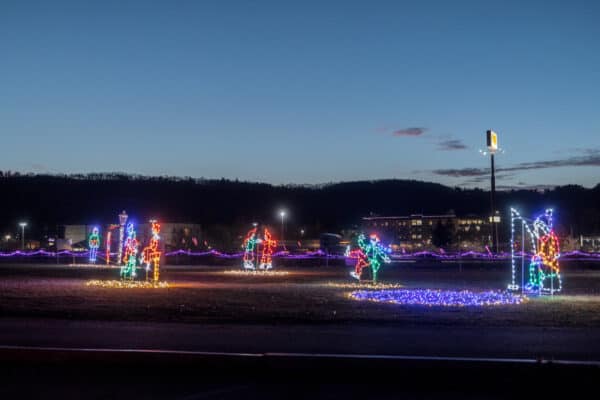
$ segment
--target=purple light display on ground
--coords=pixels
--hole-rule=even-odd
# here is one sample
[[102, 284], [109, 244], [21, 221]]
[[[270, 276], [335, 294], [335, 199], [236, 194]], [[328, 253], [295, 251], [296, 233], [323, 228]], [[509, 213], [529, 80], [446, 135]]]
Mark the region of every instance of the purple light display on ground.
[[397, 289], [393, 290], [363, 290], [355, 291], [350, 294], [350, 298], [357, 300], [388, 303], [403, 305], [414, 305], [435, 306], [450, 307], [508, 305], [519, 304], [525, 301], [526, 297], [511, 294], [507, 292], [499, 291], [472, 292], [467, 290], [461, 291], [424, 289]]

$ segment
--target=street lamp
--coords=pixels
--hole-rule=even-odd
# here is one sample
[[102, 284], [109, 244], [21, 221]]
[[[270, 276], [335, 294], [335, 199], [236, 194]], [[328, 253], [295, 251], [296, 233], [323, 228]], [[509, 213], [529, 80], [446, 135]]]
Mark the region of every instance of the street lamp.
[[22, 239], [22, 250], [24, 250], [25, 243], [24, 238], [24, 230], [27, 225], [27, 223], [25, 222], [20, 222], [19, 225], [21, 227], [22, 233], [21, 237]]
[[284, 218], [286, 214], [287, 213], [283, 210], [281, 210], [279, 214], [280, 214], [281, 218], [281, 239], [283, 246], [284, 250], [286, 250], [285, 246], [284, 237]]

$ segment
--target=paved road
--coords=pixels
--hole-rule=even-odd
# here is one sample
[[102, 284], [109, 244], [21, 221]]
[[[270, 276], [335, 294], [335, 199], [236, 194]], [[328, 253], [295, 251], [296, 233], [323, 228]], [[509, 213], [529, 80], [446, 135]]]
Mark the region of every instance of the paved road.
[[[514, 388], [540, 381], [553, 382], [577, 381], [580, 387], [595, 389], [599, 368], [595, 365], [541, 364], [517, 361], [540, 357], [559, 360], [600, 361], [600, 328], [580, 329], [438, 327], [434, 329], [424, 327], [317, 324], [307, 325], [137, 323], [130, 322], [82, 321], [0, 318], [0, 398], [99, 399], [251, 399], [328, 399], [335, 398], [358, 399], [424, 398], [447, 399], [512, 397]], [[356, 355], [385, 356], [420, 356], [432, 359], [409, 359], [402, 357], [356, 357]], [[473, 357], [479, 360], [441, 359], [436, 357]], [[553, 385], [541, 387], [552, 395]], [[500, 363], [486, 358], [504, 358]], [[540, 387], [533, 386], [538, 397]], [[392, 374], [395, 379], [383, 378]]]
[[254, 353], [312, 353], [390, 355], [449, 357], [535, 358], [592, 361], [600, 361], [600, 328], [464, 327], [440, 326], [434, 328], [430, 327], [387, 325], [378, 326], [354, 324], [290, 324], [274, 325], [252, 324], [199, 324], [81, 321], [31, 319], [0, 319], [0, 346], [121, 349], [144, 349], [213, 352]]

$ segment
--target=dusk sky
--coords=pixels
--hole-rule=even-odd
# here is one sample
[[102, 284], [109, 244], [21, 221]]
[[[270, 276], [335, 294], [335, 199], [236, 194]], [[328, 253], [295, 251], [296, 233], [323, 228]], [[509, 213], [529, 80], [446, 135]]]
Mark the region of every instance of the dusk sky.
[[585, 1], [155, 1], [5, 1], [0, 1], [0, 169], [25, 172], [64, 173], [119, 171], [149, 175], [175, 175], [285, 183], [316, 183], [366, 179], [405, 178], [487, 189], [489, 160], [480, 154], [487, 129], [497, 130], [504, 153], [497, 156], [498, 187], [576, 184], [591, 186], [600, 183], [600, 1]]

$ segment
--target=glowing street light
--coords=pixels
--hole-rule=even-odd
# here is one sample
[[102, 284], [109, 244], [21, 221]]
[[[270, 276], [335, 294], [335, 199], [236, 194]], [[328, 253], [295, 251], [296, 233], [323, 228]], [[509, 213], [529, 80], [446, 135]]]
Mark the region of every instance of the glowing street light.
[[284, 237], [284, 218], [286, 214], [287, 213], [283, 210], [281, 210], [279, 214], [280, 214], [281, 218], [281, 239], [283, 246], [284, 250], [286, 250], [285, 246]]
[[22, 240], [22, 250], [24, 250], [25, 243], [24, 238], [24, 230], [27, 225], [27, 222], [20, 222], [19, 225], [21, 228], [22, 232], [21, 236]]

